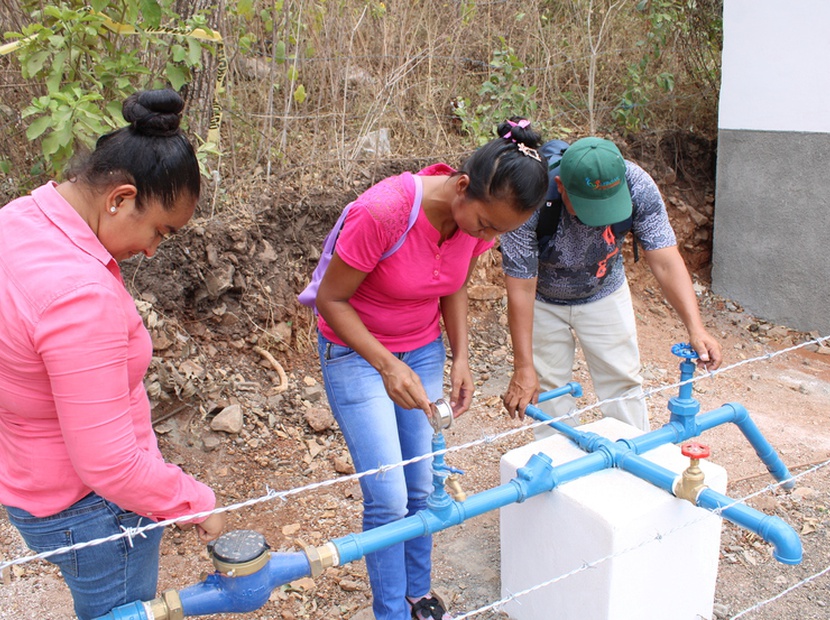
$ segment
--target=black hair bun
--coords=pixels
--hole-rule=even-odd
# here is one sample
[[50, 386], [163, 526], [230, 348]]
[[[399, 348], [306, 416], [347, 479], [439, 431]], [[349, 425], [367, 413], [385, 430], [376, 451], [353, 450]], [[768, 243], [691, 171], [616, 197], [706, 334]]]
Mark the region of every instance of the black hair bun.
[[[515, 116], [499, 124], [498, 129], [498, 136], [503, 137], [510, 132], [510, 139], [522, 144], [533, 149], [538, 149], [541, 144], [542, 139], [541, 134], [534, 130], [529, 122], [525, 119], [521, 117]], [[523, 120], [524, 127], [519, 124]]]
[[179, 128], [184, 102], [178, 94], [171, 89], [139, 91], [129, 96], [124, 102], [122, 108], [122, 115], [136, 131], [151, 136], [168, 136], [175, 135]]

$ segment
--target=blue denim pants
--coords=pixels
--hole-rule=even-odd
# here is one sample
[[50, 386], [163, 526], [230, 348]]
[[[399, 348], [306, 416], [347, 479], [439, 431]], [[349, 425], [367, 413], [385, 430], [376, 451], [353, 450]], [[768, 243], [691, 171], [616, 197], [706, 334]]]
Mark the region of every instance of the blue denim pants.
[[[46, 559], [58, 566], [72, 594], [75, 612], [80, 620], [90, 620], [104, 615], [115, 607], [139, 600], [147, 601], [155, 597], [158, 577], [159, 551], [163, 528], [154, 528], [130, 539], [124, 538], [51, 556]], [[28, 547], [39, 553], [121, 533], [121, 527], [132, 528], [150, 524], [149, 520], [125, 510], [95, 494], [91, 493], [60, 513], [47, 517], [36, 517], [22, 509], [6, 506], [9, 521], [19, 530]]]
[[[380, 374], [352, 349], [333, 343], [318, 333], [318, 345], [323, 377], [330, 406], [343, 434], [356, 468], [360, 472], [395, 463], [430, 452], [433, 430], [423, 410], [401, 409], [388, 397]], [[432, 536], [424, 536], [366, 555], [367, 568], [373, 595], [373, 609], [376, 620], [407, 620], [411, 616], [404, 596], [419, 597], [430, 592]], [[424, 508], [432, 488], [431, 459], [360, 478], [364, 506], [363, 529], [368, 530], [411, 515]], [[437, 400], [442, 395], [445, 351], [443, 342], [440, 338], [416, 350], [396, 355], [418, 374], [430, 400]]]

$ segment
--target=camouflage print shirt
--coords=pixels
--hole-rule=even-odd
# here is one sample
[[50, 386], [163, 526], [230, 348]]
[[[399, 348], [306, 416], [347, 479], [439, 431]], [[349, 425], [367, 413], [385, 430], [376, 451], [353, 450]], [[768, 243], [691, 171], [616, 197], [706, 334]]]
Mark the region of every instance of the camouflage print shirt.
[[[626, 281], [622, 253], [625, 235], [615, 237], [610, 227], [588, 227], [567, 212], [563, 205], [556, 235], [542, 249], [538, 247], [536, 233], [538, 211], [517, 230], [501, 235], [504, 272], [509, 276], [524, 279], [537, 277], [536, 298], [541, 301], [562, 305], [575, 305], [597, 301], [616, 291]], [[632, 231], [636, 240], [644, 250], [655, 250], [676, 245], [676, 238], [669, 221], [665, 205], [658, 188], [651, 176], [637, 164], [626, 160], [626, 178], [633, 201], [633, 216]]]

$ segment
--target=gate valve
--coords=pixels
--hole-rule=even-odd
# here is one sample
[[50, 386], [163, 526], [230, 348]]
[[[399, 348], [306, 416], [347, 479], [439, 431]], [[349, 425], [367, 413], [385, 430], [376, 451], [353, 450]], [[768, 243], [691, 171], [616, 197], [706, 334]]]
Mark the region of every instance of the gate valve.
[[705, 488], [704, 479], [704, 474], [699, 466], [699, 460], [710, 457], [710, 450], [708, 446], [697, 442], [689, 442], [681, 446], [681, 454], [690, 458], [690, 463], [688, 468], [684, 470], [678, 483], [676, 484], [675, 495], [681, 499], [685, 499], [696, 505], [697, 499], [701, 491]]
[[698, 461], [710, 457], [710, 450], [708, 446], [695, 442], [689, 442], [681, 446], [681, 453], [691, 459]]
[[694, 360], [699, 358], [698, 354], [692, 347], [690, 343], [677, 343], [671, 347], [671, 351], [675, 356], [683, 358], [685, 360]]

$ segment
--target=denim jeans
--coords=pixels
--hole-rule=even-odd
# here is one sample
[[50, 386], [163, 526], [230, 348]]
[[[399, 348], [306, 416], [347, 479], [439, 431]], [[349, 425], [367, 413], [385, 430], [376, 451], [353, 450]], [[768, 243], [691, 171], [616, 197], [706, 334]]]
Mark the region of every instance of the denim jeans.
[[[318, 343], [323, 377], [330, 406], [344, 436], [358, 473], [430, 452], [433, 430], [423, 410], [401, 409], [388, 397], [380, 374], [352, 349], [334, 344], [318, 333]], [[373, 595], [373, 609], [376, 620], [406, 620], [410, 617], [405, 596], [418, 597], [430, 592], [432, 536], [423, 536], [366, 555], [367, 568]], [[360, 479], [364, 506], [363, 529], [368, 530], [411, 515], [424, 508], [432, 487], [431, 459], [424, 460]], [[430, 400], [437, 400], [442, 395], [445, 352], [443, 342], [440, 338], [416, 350], [396, 355], [418, 374]]]
[[[164, 528], [154, 528], [132, 538], [132, 542], [126, 538], [50, 556], [46, 559], [58, 566], [73, 596], [75, 612], [80, 620], [90, 620], [104, 615], [115, 607], [137, 600], [150, 601], [156, 595], [159, 561], [159, 547]], [[121, 526], [129, 528], [147, 525], [151, 522], [121, 508], [95, 494], [91, 493], [60, 513], [47, 517], [36, 517], [22, 509], [6, 506], [9, 521], [19, 530], [29, 548], [38, 553], [113, 535], [122, 532]]]

